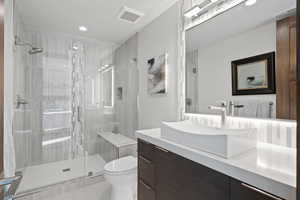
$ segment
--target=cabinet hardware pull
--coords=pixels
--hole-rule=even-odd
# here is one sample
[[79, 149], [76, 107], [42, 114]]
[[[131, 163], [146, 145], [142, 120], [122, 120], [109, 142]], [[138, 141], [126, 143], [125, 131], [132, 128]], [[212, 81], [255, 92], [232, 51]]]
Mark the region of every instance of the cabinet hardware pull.
[[244, 183], [241, 183], [242, 186], [254, 191], [262, 194], [263, 195], [267, 196], [275, 200], [284, 200], [280, 198], [270, 194], [254, 187]]
[[138, 181], [148, 190], [152, 190], [150, 186], [149, 186], [141, 180]]
[[167, 153], [169, 153], [169, 151], [163, 148], [156, 146], [154, 147], [157, 148], [157, 149]]
[[151, 161], [147, 159], [142, 156], [139, 156], [139, 158], [149, 164], [151, 164]]

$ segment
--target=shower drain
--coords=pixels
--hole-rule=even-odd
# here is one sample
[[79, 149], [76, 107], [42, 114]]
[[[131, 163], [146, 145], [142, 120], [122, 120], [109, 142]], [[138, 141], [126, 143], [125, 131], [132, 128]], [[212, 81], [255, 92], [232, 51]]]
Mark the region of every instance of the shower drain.
[[63, 171], [61, 172], [67, 172], [71, 171], [71, 168], [66, 168], [61, 170]]

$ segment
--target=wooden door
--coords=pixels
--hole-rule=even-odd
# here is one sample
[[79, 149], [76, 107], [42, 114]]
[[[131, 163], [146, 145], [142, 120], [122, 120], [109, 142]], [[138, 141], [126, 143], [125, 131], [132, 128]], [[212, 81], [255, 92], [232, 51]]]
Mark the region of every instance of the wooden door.
[[285, 119], [289, 119], [296, 120], [297, 110], [296, 106], [297, 106], [297, 73], [296, 44], [296, 16], [291, 16], [278, 21], [277, 22], [277, 45], [276, 68], [276, 76], [277, 94], [276, 96], [277, 100], [277, 104], [276, 108], [277, 112], [277, 118]]

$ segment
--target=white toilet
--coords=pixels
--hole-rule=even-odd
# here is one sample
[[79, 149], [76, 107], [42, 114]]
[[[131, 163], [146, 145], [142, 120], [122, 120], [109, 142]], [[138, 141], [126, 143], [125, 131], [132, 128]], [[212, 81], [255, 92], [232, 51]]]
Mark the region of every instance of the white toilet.
[[114, 160], [108, 163], [104, 166], [104, 176], [107, 181], [112, 184], [112, 189], [111, 200], [136, 200], [137, 190], [137, 158], [136, 158], [132, 156], [129, 156]]

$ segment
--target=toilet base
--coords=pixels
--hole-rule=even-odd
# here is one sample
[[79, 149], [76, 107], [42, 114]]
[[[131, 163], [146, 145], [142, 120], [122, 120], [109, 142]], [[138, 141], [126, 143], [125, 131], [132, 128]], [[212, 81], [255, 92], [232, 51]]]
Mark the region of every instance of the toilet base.
[[112, 187], [111, 198], [111, 200], [137, 200], [137, 185], [135, 184], [131, 186], [117, 187]]
[[137, 158], [131, 157], [133, 156], [127, 156], [129, 157], [125, 157], [112, 161], [105, 165], [104, 170], [105, 168], [104, 175], [106, 181], [110, 183], [112, 187], [111, 196], [111, 200], [137, 200]]

